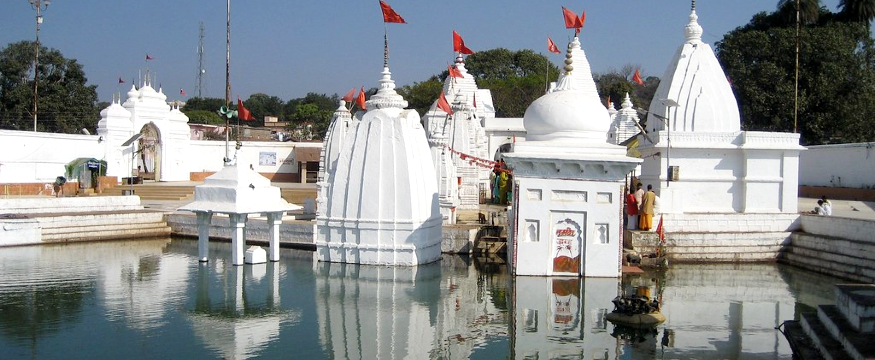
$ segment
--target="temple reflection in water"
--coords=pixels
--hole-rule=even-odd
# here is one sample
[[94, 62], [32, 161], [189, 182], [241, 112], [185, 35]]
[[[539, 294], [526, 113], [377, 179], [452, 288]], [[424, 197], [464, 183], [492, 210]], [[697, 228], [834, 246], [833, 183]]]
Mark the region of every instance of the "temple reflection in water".
[[[466, 358], [562, 359], [733, 358], [791, 359], [791, 350], [774, 327], [807, 307], [832, 302], [832, 285], [841, 281], [774, 264], [724, 265], [677, 265], [663, 273], [651, 273], [619, 279], [542, 277], [509, 277], [503, 264], [445, 255], [440, 262], [418, 267], [402, 268], [315, 262], [312, 252], [284, 249], [280, 262], [232, 267], [225, 243], [210, 244], [210, 262], [198, 263], [195, 240], [166, 240], [114, 242], [0, 249], [0, 345], [11, 358], [209, 358], [267, 358], [290, 357], [336, 359]], [[604, 319], [613, 308], [612, 298], [642, 286], [660, 298], [667, 321], [654, 330], [642, 331], [619, 327]]]

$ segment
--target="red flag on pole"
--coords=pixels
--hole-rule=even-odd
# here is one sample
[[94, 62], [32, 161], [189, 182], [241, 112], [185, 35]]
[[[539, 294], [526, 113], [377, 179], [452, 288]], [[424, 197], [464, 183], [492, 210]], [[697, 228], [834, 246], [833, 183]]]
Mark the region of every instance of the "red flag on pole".
[[579, 18], [579, 24], [581, 28], [584, 26], [586, 18], [586, 11], [583, 11], [582, 15]]
[[660, 243], [665, 243], [665, 233], [663, 225], [663, 218], [661, 214], [660, 218], [656, 231], [659, 237]]
[[437, 102], [437, 106], [446, 113], [452, 116], [453, 112], [450, 105], [447, 100], [443, 92], [441, 92], [439, 98]]
[[243, 103], [241, 99], [238, 97], [238, 107], [237, 105], [238, 118], [245, 121], [254, 121], [255, 119], [251, 114], [249, 110], [245, 108]]
[[352, 102], [355, 95], [355, 89], [353, 88], [351, 88], [351, 90], [341, 98], [343, 100], [348, 103], [350, 103]]
[[644, 85], [644, 83], [641, 77], [640, 73], [640, 69], [636, 69], [634, 74], [632, 78], [633, 81], [639, 85]]
[[581, 19], [572, 11], [564, 7], [562, 7], [563, 14], [565, 22], [565, 25], [567, 29], [573, 28], [578, 29], [582, 27]]
[[179, 92], [181, 96], [186, 96], [186, 93], [183, 88], [182, 89], [181, 87]]
[[453, 34], [453, 41], [454, 51], [458, 53], [469, 55], [474, 53], [473, 51], [466, 47], [462, 38], [454, 29]]
[[379, 1], [385, 23], [406, 23], [406, 21], [397, 13], [385, 2], [381, 0]]
[[549, 52], [558, 54], [561, 53], [561, 52], [549, 36], [547, 39], [547, 44], [548, 50]]
[[365, 94], [364, 91], [363, 87], [361, 87], [360, 91], [356, 100], [356, 105], [358, 105], [361, 110], [366, 110]]
[[145, 56], [145, 60], [150, 61], [148, 60], [153, 60], [153, 57], [149, 56], [151, 55], [146, 54]]
[[476, 108], [477, 108], [476, 96], [476, 92], [475, 91], [473, 98], [473, 107]]

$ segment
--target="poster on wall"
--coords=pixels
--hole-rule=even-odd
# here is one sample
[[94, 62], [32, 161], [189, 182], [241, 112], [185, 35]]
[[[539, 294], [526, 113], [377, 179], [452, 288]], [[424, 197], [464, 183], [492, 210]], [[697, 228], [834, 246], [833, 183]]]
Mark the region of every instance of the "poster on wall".
[[578, 221], [573, 220], [572, 217], [583, 217], [583, 214], [554, 214], [554, 217], [562, 219], [553, 223], [553, 247], [552, 251], [553, 275], [573, 275], [577, 276], [581, 274], [581, 241], [582, 231], [581, 227], [582, 219]]
[[259, 152], [259, 165], [262, 166], [276, 166], [276, 152]]

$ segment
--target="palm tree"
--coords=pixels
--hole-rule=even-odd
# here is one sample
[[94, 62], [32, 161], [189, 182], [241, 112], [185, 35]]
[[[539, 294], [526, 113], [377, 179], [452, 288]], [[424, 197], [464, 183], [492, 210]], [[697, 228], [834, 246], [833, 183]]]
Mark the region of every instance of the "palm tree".
[[867, 29], [874, 18], [875, 20], [875, 0], [840, 0], [838, 6], [841, 10], [840, 14], [849, 21], [865, 23]]
[[820, 0], [780, 0], [777, 7], [777, 12], [780, 20], [786, 25], [796, 24], [796, 9], [797, 1], [799, 2], [799, 10], [800, 22], [803, 24], [813, 24], [818, 21], [821, 11], [821, 7]]

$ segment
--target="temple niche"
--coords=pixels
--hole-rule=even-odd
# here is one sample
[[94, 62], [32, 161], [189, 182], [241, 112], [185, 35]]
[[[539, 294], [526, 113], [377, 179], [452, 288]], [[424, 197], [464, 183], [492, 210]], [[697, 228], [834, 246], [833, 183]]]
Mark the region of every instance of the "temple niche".
[[[733, 225], [712, 226], [706, 229], [684, 228], [682, 221], [696, 214], [730, 213], [795, 215], [797, 211], [797, 196], [799, 152], [805, 149], [799, 145], [799, 135], [788, 133], [741, 131], [739, 109], [729, 82], [710, 46], [701, 40], [703, 30], [698, 21], [694, 1], [689, 21], [684, 29], [685, 41], [678, 49], [666, 71], [651, 103], [645, 127], [648, 134], [640, 138], [639, 150], [644, 161], [640, 178], [644, 186], [652, 185], [660, 200], [661, 213], [672, 214], [665, 219], [671, 223], [670, 231], [732, 231], [745, 230]], [[789, 217], [766, 217], [769, 221], [788, 222]]]
[[513, 205], [509, 212], [508, 265], [513, 275], [553, 276], [619, 277], [622, 238], [619, 230], [622, 226], [620, 214], [625, 176], [642, 161], [626, 156], [626, 148], [607, 142], [611, 119], [607, 109], [600, 101], [585, 54], [577, 36], [568, 45], [564, 70], [552, 91], [536, 100], [526, 110], [523, 121], [527, 133], [525, 141], [515, 144], [513, 151], [505, 154], [506, 161], [513, 174]]
[[404, 109], [408, 104], [396, 91], [387, 63], [384, 63], [380, 88], [366, 103], [367, 111], [359, 111], [351, 118], [342, 102], [336, 113], [323, 149], [318, 199], [319, 204], [315, 232], [316, 257], [319, 261], [347, 263], [389, 265], [417, 265], [440, 260], [441, 219], [435, 171], [423, 128], [416, 110]]
[[462, 55], [458, 54], [452, 67], [458, 73], [457, 77], [447, 75], [442, 90], [452, 109], [453, 114], [448, 114], [439, 108], [436, 101], [422, 118], [429, 144], [432, 148], [432, 159], [435, 164], [436, 178], [438, 182], [441, 214], [445, 224], [455, 223], [455, 209], [478, 209], [482, 191], [488, 191], [491, 168], [479, 165], [482, 161], [473, 160], [492, 160], [493, 156], [489, 153], [488, 140], [483, 125], [484, 120], [494, 118], [495, 112], [491, 106], [492, 100], [490, 90], [478, 89], [473, 76], [468, 73]]

